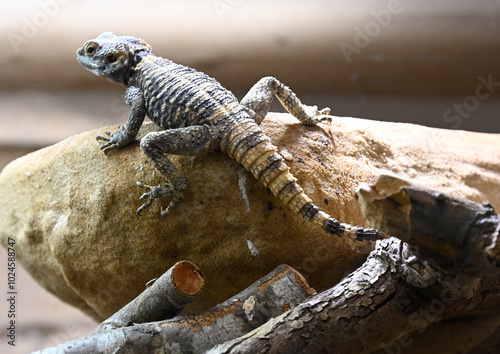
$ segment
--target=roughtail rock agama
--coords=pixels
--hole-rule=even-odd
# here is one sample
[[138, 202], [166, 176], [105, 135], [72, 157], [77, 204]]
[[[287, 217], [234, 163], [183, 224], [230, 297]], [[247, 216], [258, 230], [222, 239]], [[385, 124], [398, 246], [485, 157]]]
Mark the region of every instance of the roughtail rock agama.
[[158, 198], [170, 196], [170, 204], [160, 213], [165, 216], [185, 194], [187, 184], [185, 178], [165, 154], [195, 155], [210, 150], [220, 150], [241, 164], [288, 207], [308, 220], [316, 224], [330, 234], [350, 237], [356, 240], [374, 240], [384, 238], [384, 234], [377, 230], [342, 223], [319, 209], [305, 193], [289, 170], [283, 158], [259, 126], [269, 109], [275, 95], [284, 107], [303, 124], [311, 125], [331, 121], [328, 108], [318, 110], [316, 106], [305, 106], [289, 88], [273, 77], [266, 77], [257, 82], [241, 101], [214, 79], [203, 73], [154, 55], [151, 47], [142, 39], [130, 36], [120, 36], [107, 32], [85, 43], [77, 52], [77, 60], [88, 70], [126, 87], [125, 99], [131, 110], [126, 125], [117, 132], [106, 137], [98, 136], [98, 140], [106, 142], [100, 147], [105, 153], [132, 143], [147, 114], [164, 131], [148, 133], [141, 141], [140, 146], [155, 167], [165, 179], [156, 186], [148, 186], [140, 182], [136, 183], [147, 190], [139, 199], [147, 201], [136, 211], [139, 215]]

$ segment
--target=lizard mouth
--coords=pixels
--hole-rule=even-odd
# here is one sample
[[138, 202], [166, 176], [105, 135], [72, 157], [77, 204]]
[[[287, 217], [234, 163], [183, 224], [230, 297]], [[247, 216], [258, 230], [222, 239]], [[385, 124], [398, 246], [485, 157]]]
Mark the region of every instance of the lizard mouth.
[[83, 47], [77, 50], [77, 60], [83, 67], [97, 75], [101, 76], [104, 70], [105, 70], [105, 66], [101, 63], [97, 63], [85, 55], [84, 49]]

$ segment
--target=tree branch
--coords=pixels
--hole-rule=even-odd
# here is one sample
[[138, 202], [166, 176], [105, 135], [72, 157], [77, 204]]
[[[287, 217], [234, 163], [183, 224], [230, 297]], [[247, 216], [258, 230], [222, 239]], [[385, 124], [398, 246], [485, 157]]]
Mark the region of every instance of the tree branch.
[[[148, 352], [160, 348], [165, 351], [227, 353], [284, 352], [303, 353], [327, 351], [368, 353], [380, 348], [390, 346], [397, 352], [412, 342], [412, 332], [423, 330], [431, 324], [461, 315], [500, 308], [500, 268], [499, 264], [500, 218], [489, 205], [458, 199], [388, 176], [381, 176], [374, 185], [364, 185], [357, 191], [361, 208], [371, 225], [401, 238], [392, 237], [378, 242], [364, 264], [334, 287], [307, 299], [313, 292], [301, 275], [286, 266], [281, 266], [246, 290], [209, 311], [198, 315], [178, 316], [170, 320], [137, 325], [103, 332], [52, 348], [66, 353], [112, 351], [124, 348], [132, 352]], [[476, 348], [488, 348], [495, 344], [496, 339], [492, 338]]]
[[156, 321], [171, 318], [180, 313], [185, 306], [190, 302], [194, 296], [200, 293], [205, 282], [205, 278], [198, 266], [188, 261], [179, 261], [143, 292], [117, 312], [99, 325], [91, 334], [94, 334], [113, 329], [129, 326], [135, 323], [143, 323]]
[[379, 241], [365, 263], [333, 288], [319, 294], [248, 334], [212, 349], [211, 353], [290, 352], [312, 352], [326, 350], [333, 352], [363, 352], [367, 353], [390, 344], [400, 347], [411, 341], [411, 333], [441, 320], [484, 308], [493, 308], [499, 304], [500, 274], [498, 265], [499, 219], [491, 207], [453, 198], [385, 175], [372, 186], [363, 186], [358, 194], [364, 212], [371, 225], [407, 240], [412, 246], [396, 238]]
[[454, 198], [443, 193], [412, 184], [393, 176], [381, 175], [373, 185], [364, 184], [358, 190], [358, 202], [365, 217], [373, 227], [382, 228], [387, 232], [412, 245], [420, 257], [448, 271], [458, 274], [465, 272], [471, 272], [480, 273], [483, 269], [488, 275], [493, 267], [500, 267], [500, 219], [489, 203], [478, 204], [469, 200]]
[[104, 331], [37, 352], [40, 353], [51, 353], [56, 352], [71, 353], [94, 352], [115, 352], [120, 349], [126, 348], [128, 352], [141, 353], [154, 351], [161, 347], [170, 352], [181, 352], [202, 353], [216, 345], [242, 335], [261, 325], [271, 318], [275, 317], [304, 300], [316, 292], [310, 288], [305, 279], [291, 267], [282, 264], [269, 274], [253, 284], [247, 289], [208, 311], [197, 315], [178, 316], [166, 321], [139, 324], [127, 327]]

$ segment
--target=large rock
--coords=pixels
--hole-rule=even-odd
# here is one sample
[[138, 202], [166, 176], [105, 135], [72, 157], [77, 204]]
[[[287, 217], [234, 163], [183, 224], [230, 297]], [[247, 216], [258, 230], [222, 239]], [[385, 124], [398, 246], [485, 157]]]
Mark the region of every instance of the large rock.
[[[140, 217], [134, 211], [142, 204], [138, 199], [143, 192], [134, 182], [154, 184], [153, 169], [137, 143], [106, 156], [100, 150], [95, 137], [116, 126], [78, 135], [14, 161], [0, 174], [0, 191], [3, 201], [0, 211], [0, 237], [5, 246], [9, 237], [16, 239], [17, 259], [46, 289], [98, 319], [109, 316], [143, 290], [149, 280], [159, 276], [177, 261], [186, 259], [199, 264], [207, 277], [206, 288], [189, 310], [199, 310], [215, 304], [239, 291], [281, 263], [290, 264], [302, 272], [317, 290], [333, 285], [344, 275], [362, 262], [370, 245], [330, 236], [287, 209], [238, 164], [219, 152], [205, 156], [173, 158], [188, 180], [188, 194], [165, 218], [160, 217], [160, 204], [166, 207], [168, 200], [157, 202]], [[498, 135], [433, 129], [409, 124], [386, 123], [348, 118], [335, 118], [331, 125], [304, 126], [289, 115], [271, 114], [261, 126], [279, 148], [300, 183], [316, 204], [339, 219], [356, 224], [365, 224], [353, 196], [358, 183], [368, 181], [387, 171], [448, 193], [481, 202], [489, 201], [500, 210], [500, 139]], [[154, 126], [144, 126], [141, 135]]]

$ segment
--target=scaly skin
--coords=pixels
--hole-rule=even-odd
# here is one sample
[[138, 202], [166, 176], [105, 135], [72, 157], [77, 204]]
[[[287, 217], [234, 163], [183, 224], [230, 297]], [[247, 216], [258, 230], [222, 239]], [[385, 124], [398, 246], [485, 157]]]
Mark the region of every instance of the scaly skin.
[[165, 179], [156, 186], [149, 186], [136, 182], [148, 191], [139, 198], [148, 200], [136, 211], [139, 215], [158, 198], [166, 195], [172, 197], [169, 206], [160, 213], [165, 216], [185, 194], [186, 180], [165, 154], [194, 155], [205, 151], [220, 150], [240, 163], [292, 210], [318, 225], [328, 233], [340, 236], [344, 235], [360, 241], [381, 239], [386, 236], [380, 231], [342, 223], [320, 210], [303, 191], [276, 148], [259, 127], [268, 110], [275, 95], [287, 110], [304, 124], [312, 125], [331, 121], [328, 108], [318, 111], [316, 107], [303, 105], [293, 92], [274, 77], [265, 77], [256, 84], [240, 102], [214, 79], [200, 72], [154, 55], [150, 46], [141, 39], [128, 36], [117, 36], [108, 32], [84, 44], [77, 52], [77, 59], [84, 67], [95, 74], [126, 86], [126, 101], [131, 108], [125, 127], [108, 137], [97, 136], [97, 139], [106, 142], [100, 147], [106, 154], [111, 150], [125, 146], [134, 140], [146, 115], [164, 131], [148, 133], [141, 141], [141, 148]]

